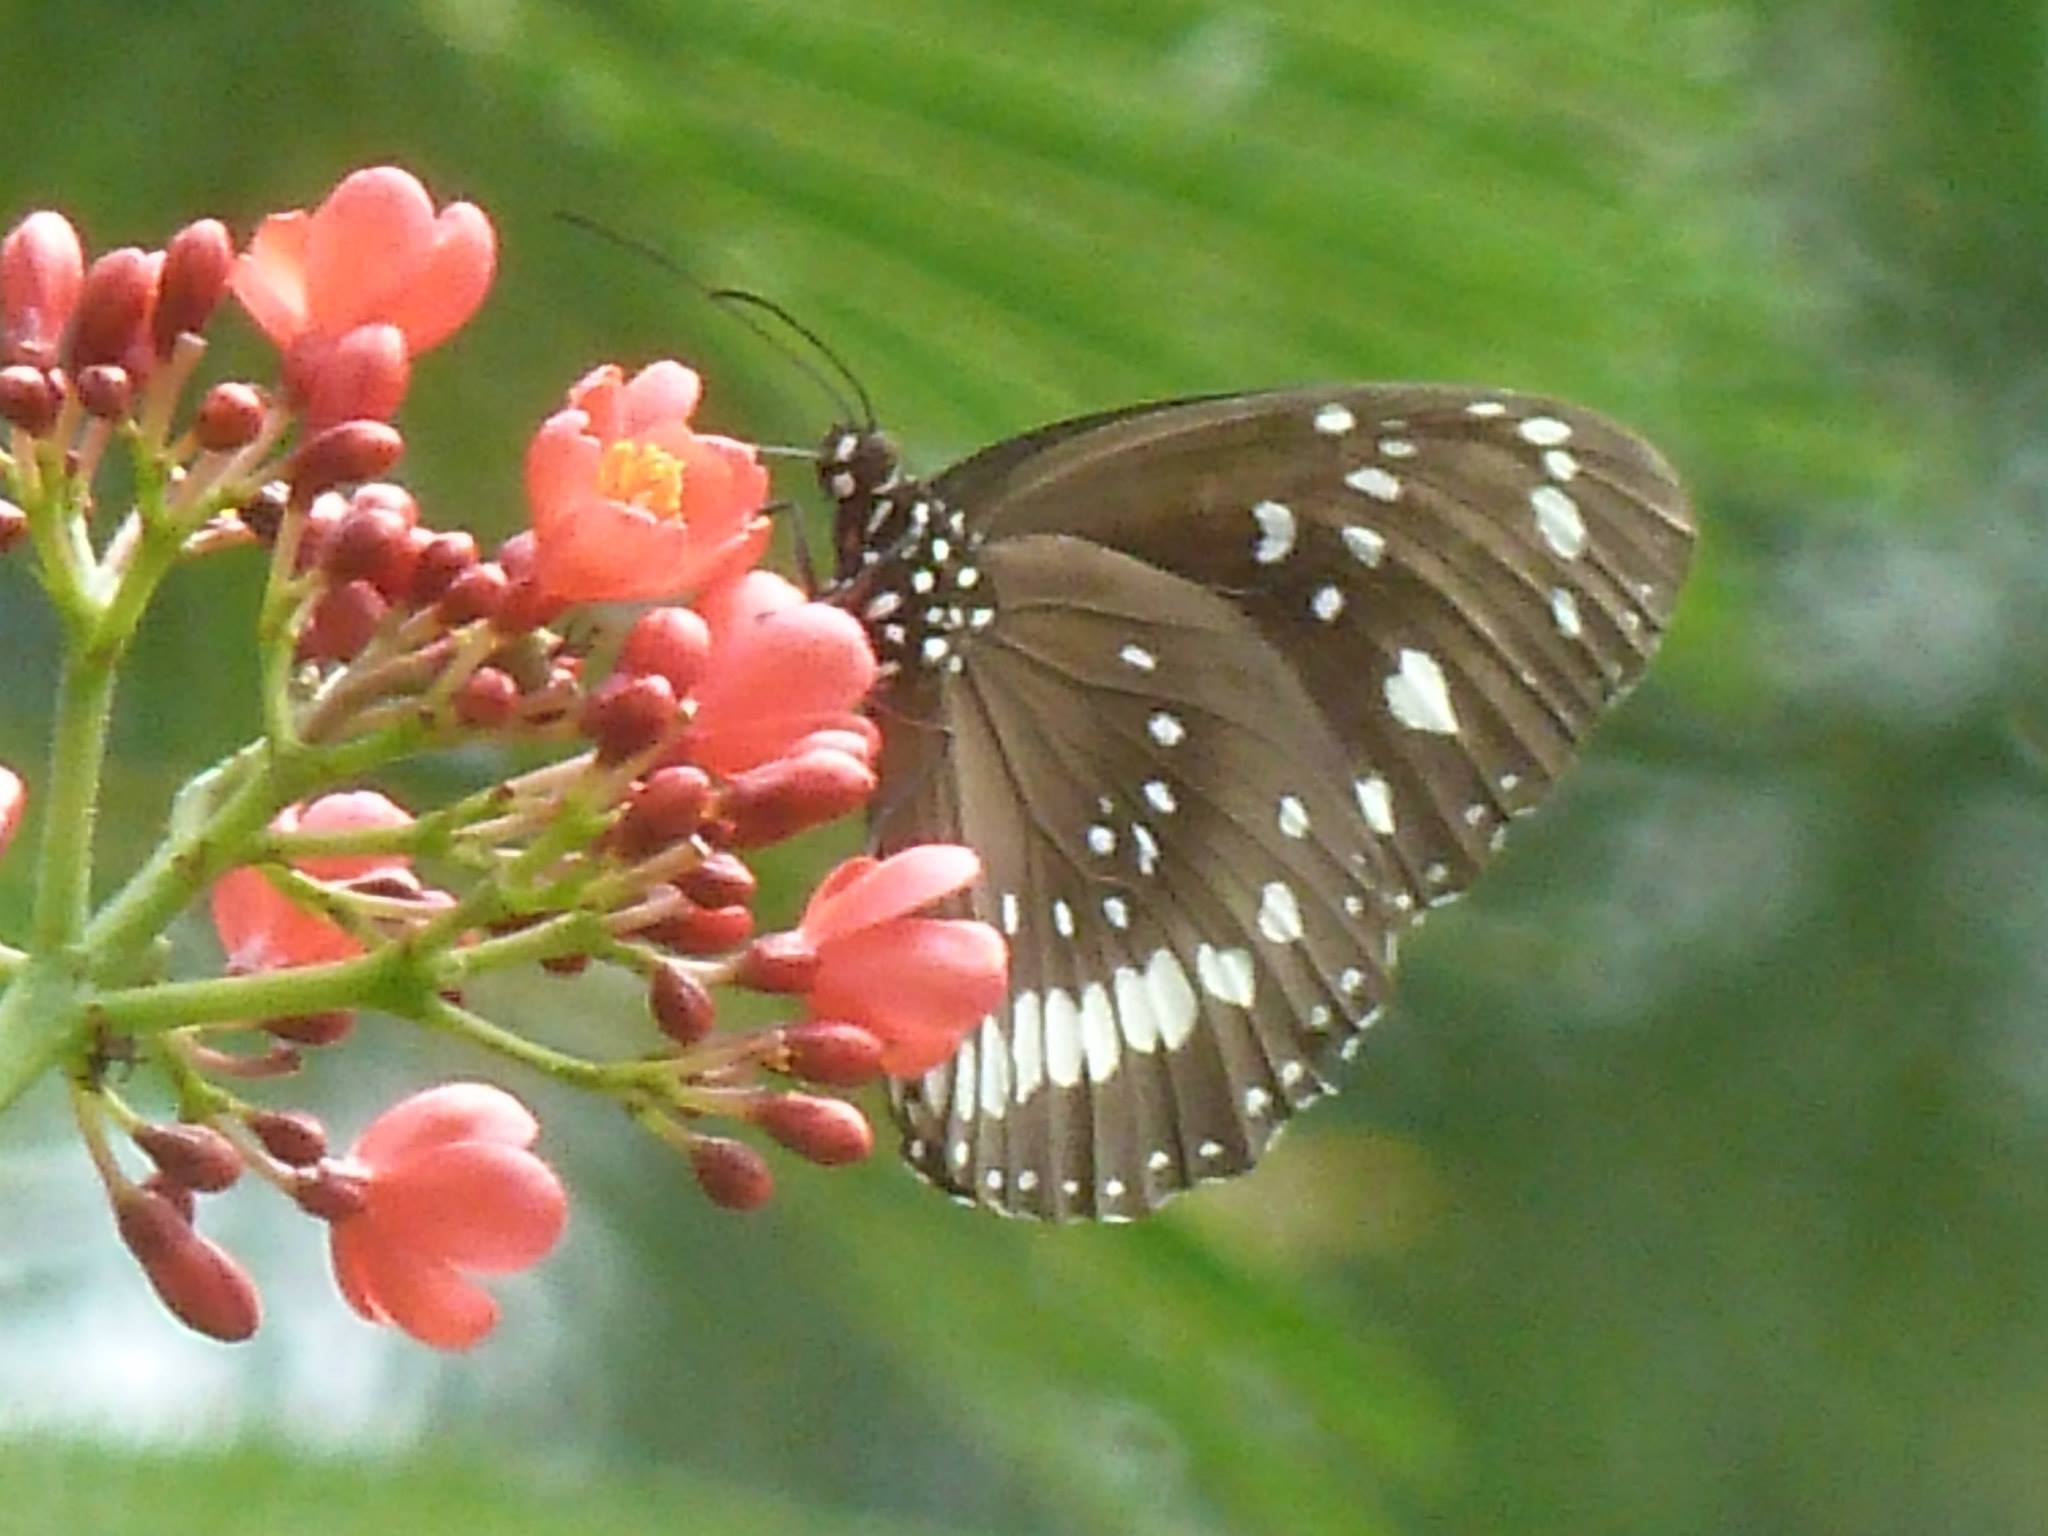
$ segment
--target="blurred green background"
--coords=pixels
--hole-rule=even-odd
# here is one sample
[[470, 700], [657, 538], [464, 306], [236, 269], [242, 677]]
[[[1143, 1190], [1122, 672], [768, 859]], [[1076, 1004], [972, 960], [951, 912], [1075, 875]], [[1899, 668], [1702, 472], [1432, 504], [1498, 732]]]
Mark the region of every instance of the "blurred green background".
[[[522, 439], [586, 364], [679, 352], [707, 369], [714, 423], [769, 441], [812, 442], [831, 409], [792, 368], [664, 274], [550, 220], [567, 207], [664, 244], [697, 273], [774, 295], [832, 338], [923, 468], [1045, 419], [1136, 399], [1314, 379], [1437, 377], [1551, 390], [1605, 408], [1653, 435], [1688, 474], [1707, 521], [1700, 568], [1661, 665], [1497, 872], [1410, 947], [1402, 1001], [1342, 1097], [1293, 1132], [1254, 1181], [1192, 1197], [1140, 1229], [1036, 1231], [953, 1209], [886, 1164], [835, 1175], [791, 1166], [778, 1204], [750, 1220], [708, 1213], [680, 1168], [609, 1115], [523, 1082], [581, 1199], [564, 1254], [510, 1292], [503, 1331], [478, 1357], [443, 1362], [357, 1324], [331, 1293], [316, 1232], [242, 1193], [215, 1220], [263, 1281], [273, 1316], [257, 1343], [231, 1352], [182, 1336], [148, 1300], [47, 1094], [0, 1126], [0, 1530], [42, 1532], [1354, 1533], [2037, 1532], [2048, 1528], [2048, 447], [2048, 11], [2028, 3], [1402, 0], [855, 0], [29, 5], [0, 13], [10, 108], [0, 210], [63, 206], [101, 247], [314, 200], [344, 169], [388, 157], [491, 209], [504, 239], [502, 278], [479, 323], [417, 371], [409, 474], [434, 517], [501, 534], [518, 524]], [[132, 855], [155, 831], [171, 784], [249, 729], [251, 570], [223, 560], [174, 589], [126, 695], [109, 844]], [[302, 1098], [347, 1128], [418, 1073], [462, 1064], [375, 1028], [304, 1082]], [[9, 669], [0, 757], [37, 763], [50, 633], [16, 568], [0, 588]], [[494, 1004], [600, 1031], [636, 1006], [625, 990], [555, 983]]]

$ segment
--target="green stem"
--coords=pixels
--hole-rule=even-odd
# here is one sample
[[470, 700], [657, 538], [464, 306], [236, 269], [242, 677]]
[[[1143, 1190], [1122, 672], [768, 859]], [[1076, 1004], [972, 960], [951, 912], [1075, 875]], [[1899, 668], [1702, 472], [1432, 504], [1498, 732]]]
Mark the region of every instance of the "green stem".
[[116, 677], [114, 657], [75, 647], [66, 658], [59, 690], [54, 738], [47, 777], [47, 803], [33, 923], [33, 948], [38, 954], [51, 955], [76, 943], [84, 929], [89, 908], [93, 839]]
[[125, 1034], [153, 1034], [199, 1024], [304, 1015], [365, 1006], [410, 1005], [409, 963], [400, 946], [391, 946], [356, 959], [238, 976], [127, 988], [101, 993], [88, 1008], [92, 1020]]
[[520, 1063], [568, 1085], [608, 1092], [658, 1083], [666, 1073], [665, 1063], [656, 1062], [595, 1063], [537, 1044], [439, 996], [430, 994], [411, 1015], [418, 1021]]

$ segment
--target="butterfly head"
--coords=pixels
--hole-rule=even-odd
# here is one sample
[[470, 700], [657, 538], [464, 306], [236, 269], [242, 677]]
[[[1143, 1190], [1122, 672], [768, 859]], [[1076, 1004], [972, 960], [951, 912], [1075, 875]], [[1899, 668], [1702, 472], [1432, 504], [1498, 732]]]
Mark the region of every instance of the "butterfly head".
[[836, 577], [843, 581], [858, 572], [863, 550], [873, 547], [874, 530], [869, 525], [890, 511], [890, 493], [902, 485], [899, 450], [892, 439], [873, 427], [837, 427], [822, 441], [816, 461], [820, 485], [833, 504]]

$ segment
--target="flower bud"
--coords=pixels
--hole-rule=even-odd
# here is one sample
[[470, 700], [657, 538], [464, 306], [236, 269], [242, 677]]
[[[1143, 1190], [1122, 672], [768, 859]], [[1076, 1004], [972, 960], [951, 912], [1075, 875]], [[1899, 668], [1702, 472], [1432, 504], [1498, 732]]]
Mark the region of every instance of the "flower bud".
[[855, 1024], [819, 1020], [791, 1027], [783, 1035], [789, 1072], [800, 1078], [836, 1087], [855, 1087], [870, 1081], [881, 1074], [885, 1047], [874, 1034]]
[[337, 1043], [351, 1032], [355, 1016], [350, 1010], [334, 1010], [320, 1013], [270, 1018], [262, 1026], [276, 1038], [300, 1045], [315, 1047]]
[[702, 821], [710, 799], [711, 783], [705, 772], [691, 765], [659, 769], [647, 777], [635, 790], [617, 827], [616, 840], [621, 853], [628, 858], [642, 858], [694, 833]]
[[749, 1106], [749, 1118], [778, 1143], [821, 1166], [840, 1166], [864, 1160], [873, 1151], [874, 1133], [865, 1115], [855, 1106], [843, 1100], [800, 1093], [764, 1095]]
[[262, 394], [251, 384], [227, 380], [213, 386], [202, 399], [193, 422], [194, 437], [202, 449], [211, 452], [230, 452], [246, 446], [256, 438], [263, 425], [266, 409]]
[[45, 210], [25, 216], [0, 243], [0, 358], [44, 369], [58, 361], [60, 343], [76, 307], [84, 276], [83, 248], [74, 227], [61, 214]]
[[396, 429], [379, 420], [352, 419], [327, 428], [299, 447], [285, 469], [296, 501], [307, 506], [315, 496], [339, 484], [374, 479], [387, 472], [403, 452], [403, 439]]
[[243, 1168], [242, 1156], [228, 1138], [208, 1125], [183, 1123], [146, 1125], [133, 1132], [134, 1141], [167, 1177], [196, 1192], [213, 1193], [229, 1188], [238, 1180]]
[[342, 514], [321, 551], [321, 564], [333, 580], [344, 582], [361, 579], [370, 582], [386, 600], [397, 600], [409, 591], [415, 558], [410, 543], [410, 526], [399, 512], [387, 506], [357, 501]]
[[286, 373], [303, 407], [308, 425], [317, 428], [359, 419], [386, 423], [402, 404], [410, 382], [410, 357], [403, 331], [388, 323], [370, 323], [356, 327], [332, 343], [312, 341], [295, 348]]
[[476, 565], [479, 557], [477, 544], [473, 536], [464, 530], [430, 535], [419, 551], [414, 567], [410, 600], [414, 605], [423, 607], [439, 601], [461, 575]]
[[689, 1156], [695, 1176], [707, 1197], [715, 1204], [730, 1210], [747, 1211], [759, 1208], [772, 1196], [774, 1186], [772, 1173], [765, 1160], [755, 1149], [738, 1140], [700, 1135], [690, 1145]]
[[13, 841], [25, 811], [27, 794], [25, 781], [11, 769], [0, 765], [0, 856], [4, 856]]
[[374, 635], [390, 608], [379, 590], [368, 581], [356, 580], [329, 589], [316, 599], [298, 642], [297, 654], [301, 660], [318, 662], [345, 661], [358, 655]]
[[704, 671], [710, 655], [711, 641], [707, 624], [694, 610], [678, 607], [659, 607], [642, 614], [629, 629], [617, 663], [620, 671], [630, 673], [655, 673], [667, 678], [678, 698], [687, 697]]
[[197, 1203], [194, 1191], [159, 1171], [150, 1175], [141, 1183], [140, 1188], [168, 1200], [188, 1225], [193, 1221], [196, 1215]]
[[725, 840], [733, 847], [752, 847], [775, 843], [814, 826], [832, 821], [860, 807], [874, 792], [878, 780], [866, 763], [834, 750], [813, 750], [794, 757], [780, 758], [730, 778], [720, 802], [720, 813], [732, 829]]
[[582, 731], [594, 742], [600, 762], [617, 762], [646, 752], [658, 745], [676, 721], [678, 706], [674, 691], [666, 678], [657, 674], [610, 677], [586, 703], [579, 720]]
[[737, 855], [725, 850], [717, 850], [708, 854], [696, 867], [675, 877], [674, 884], [698, 906], [715, 907], [752, 904], [756, 893], [756, 879], [752, 870]]
[[462, 724], [487, 730], [501, 725], [512, 717], [518, 707], [520, 696], [517, 682], [500, 668], [485, 666], [474, 671], [457, 690], [453, 700], [454, 714]]
[[97, 418], [110, 421], [120, 420], [128, 414], [133, 398], [133, 389], [127, 369], [111, 364], [96, 364], [79, 369], [76, 384], [80, 403], [88, 413]]
[[156, 356], [168, 359], [180, 335], [202, 333], [225, 289], [236, 256], [232, 240], [222, 222], [208, 218], [187, 225], [173, 236], [166, 249], [151, 328]]
[[802, 737], [792, 744], [787, 755], [799, 755], [814, 750], [836, 750], [863, 763], [873, 764], [878, 751], [878, 741], [850, 728], [839, 727], [816, 730]]
[[[23, 510], [11, 502], [0, 499], [0, 556], [4, 556], [27, 533], [27, 517]], [[4, 852], [4, 844], [0, 844], [0, 852]]]
[[53, 425], [62, 402], [61, 393], [44, 369], [26, 364], [15, 364], [0, 369], [0, 418], [34, 436], [44, 433]]
[[71, 366], [78, 371], [96, 364], [134, 364], [137, 348], [145, 333], [156, 293], [162, 257], [126, 246], [102, 255], [87, 271], [74, 317], [69, 347]]
[[121, 1238], [138, 1260], [157, 1295], [174, 1315], [194, 1330], [227, 1343], [251, 1337], [261, 1320], [260, 1298], [246, 1272], [223, 1250], [197, 1233], [168, 1197], [133, 1187], [116, 1195], [115, 1214]]
[[791, 930], [763, 936], [754, 942], [743, 957], [736, 979], [741, 985], [758, 991], [789, 995], [807, 991], [815, 978], [818, 962], [816, 951], [800, 931]]
[[344, 1220], [362, 1213], [367, 1203], [367, 1181], [359, 1172], [333, 1161], [324, 1161], [300, 1172], [293, 1182], [290, 1193], [297, 1204], [310, 1215], [330, 1222]]
[[492, 617], [501, 609], [510, 590], [510, 581], [501, 567], [492, 562], [481, 562], [471, 565], [454, 576], [438, 604], [438, 611], [444, 623], [454, 626]]
[[245, 1124], [270, 1155], [289, 1167], [303, 1168], [317, 1164], [327, 1151], [327, 1136], [323, 1125], [315, 1116], [302, 1111], [277, 1111], [257, 1110], [245, 1116]]
[[715, 1003], [708, 989], [682, 964], [667, 962], [653, 972], [650, 984], [650, 1009], [659, 1030], [679, 1046], [687, 1047], [699, 1043], [711, 1030], [715, 1021]]
[[751, 909], [739, 906], [713, 909], [699, 908], [685, 901], [681, 910], [670, 914], [640, 930], [641, 936], [686, 956], [725, 955], [746, 943], [752, 932], [754, 919]]

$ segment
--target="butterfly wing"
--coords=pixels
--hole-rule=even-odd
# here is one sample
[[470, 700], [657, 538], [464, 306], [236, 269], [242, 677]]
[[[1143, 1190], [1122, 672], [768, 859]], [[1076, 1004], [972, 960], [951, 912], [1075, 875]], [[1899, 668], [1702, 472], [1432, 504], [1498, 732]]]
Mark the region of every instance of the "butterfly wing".
[[1182, 1187], [1250, 1167], [1286, 1116], [1317, 1096], [1386, 996], [1399, 931], [1470, 884], [1512, 819], [1538, 804], [1600, 712], [1639, 676], [1667, 620], [1692, 542], [1691, 518], [1671, 471], [1639, 440], [1589, 412], [1531, 397], [1414, 386], [1216, 398], [1136, 409], [1034, 433], [967, 460], [929, 488], [936, 509], [958, 509], [974, 533], [986, 624], [957, 638], [949, 667], [905, 669], [883, 701], [884, 783], [874, 831], [883, 850], [941, 837], [978, 847], [988, 867], [974, 910], [1010, 935], [1013, 995], [946, 1066], [896, 1093], [912, 1165], [956, 1194], [1009, 1211], [1050, 1217], [1139, 1215]]

